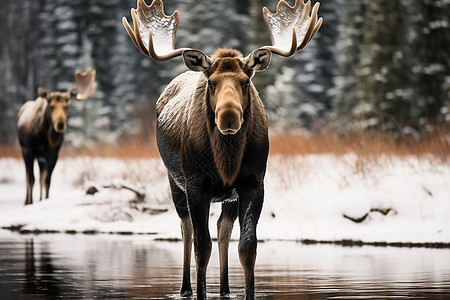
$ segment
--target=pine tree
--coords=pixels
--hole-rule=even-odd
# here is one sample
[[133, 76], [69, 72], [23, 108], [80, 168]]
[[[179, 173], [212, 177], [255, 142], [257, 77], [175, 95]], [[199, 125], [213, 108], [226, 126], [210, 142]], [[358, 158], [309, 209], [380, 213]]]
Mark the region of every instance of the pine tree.
[[222, 47], [235, 48], [243, 50], [246, 39], [246, 25], [245, 15], [239, 15], [233, 2], [218, 0], [179, 0], [177, 9], [180, 11], [180, 25], [177, 37], [178, 43], [184, 47], [200, 49], [210, 56], [217, 48]]
[[[306, 64], [305, 69], [308, 73], [312, 73], [313, 80], [306, 85], [311, 95], [312, 101], [320, 103], [324, 110], [329, 110], [332, 105], [331, 101], [332, 89], [334, 86], [333, 80], [337, 73], [336, 52], [336, 44], [338, 41], [338, 30], [341, 20], [342, 8], [344, 0], [334, 0], [332, 1], [322, 1], [319, 11], [319, 16], [325, 20], [322, 26], [317, 34], [314, 38], [314, 42], [307, 46], [305, 50], [313, 53], [313, 57], [309, 60], [304, 62]], [[313, 6], [318, 1], [311, 1]], [[319, 117], [323, 116], [323, 110]]]
[[74, 5], [77, 1], [63, 0], [58, 0], [52, 1], [46, 0], [44, 4], [44, 11], [42, 15], [43, 29], [44, 34], [42, 40], [42, 46], [44, 50], [45, 59], [47, 63], [49, 88], [63, 91], [73, 87], [73, 83], [74, 73], [80, 56], [77, 23], [75, 19], [75, 14]]
[[369, 2], [365, 17], [364, 32], [364, 40], [362, 49], [359, 74], [361, 82], [361, 88], [364, 113], [366, 117], [365, 127], [370, 128], [376, 128], [383, 131], [396, 131], [404, 126], [402, 122], [409, 110], [411, 93], [408, 87], [408, 78], [406, 61], [407, 53], [405, 49], [406, 39], [405, 18], [402, 14], [404, 10], [400, 0], [381, 0]]
[[[108, 116], [111, 108], [102, 101], [105, 97], [101, 84], [96, 78], [97, 88], [95, 92], [88, 100], [80, 102], [76, 101], [72, 102], [70, 106], [68, 124], [70, 128], [66, 135], [66, 140], [76, 147], [85, 146], [90, 146], [94, 141], [99, 142], [109, 142], [111, 138], [110, 133], [110, 121]], [[82, 46], [80, 50], [82, 56], [78, 59], [77, 68], [84, 70], [94, 65], [92, 55], [93, 47], [91, 43], [85, 36], [82, 41]], [[71, 86], [74, 85], [72, 80]]]
[[450, 56], [449, 52], [450, 46], [450, 1], [446, 0], [425, 0], [423, 1], [413, 1], [411, 6], [414, 10], [412, 14], [411, 20], [413, 31], [413, 37], [411, 47], [414, 55], [412, 63], [413, 85], [414, 102], [411, 111], [410, 120], [411, 126], [417, 129], [433, 129], [429, 126], [443, 121], [450, 122]]
[[[345, 130], [359, 128], [361, 120], [366, 128], [417, 133], [423, 130], [432, 130], [435, 122], [449, 122], [450, 76], [450, 20], [450, 0], [379, 0], [330, 0], [321, 2], [319, 16], [324, 18], [323, 26], [305, 50], [288, 59], [273, 55], [271, 66], [264, 72], [256, 74], [253, 80], [265, 105], [271, 123], [285, 129], [302, 127], [314, 130], [316, 124], [322, 124], [330, 114], [339, 121], [331, 124]], [[44, 86], [53, 90], [67, 90], [74, 86], [74, 72], [78, 69], [96, 68], [98, 89], [90, 100], [71, 104], [67, 141], [73, 138], [74, 143], [85, 143], [90, 140], [108, 140], [126, 136], [133, 132], [140, 121], [147, 130], [153, 123], [153, 107], [161, 92], [170, 80], [186, 70], [181, 58], [161, 63], [142, 55], [133, 45], [121, 24], [121, 17], [126, 16], [130, 21], [130, 8], [136, 7], [136, 0], [25, 0], [21, 1], [5, 0], [0, 3], [0, 124], [0, 142], [13, 141], [15, 136], [15, 117], [21, 104], [36, 97], [37, 86]], [[206, 0], [173, 0], [164, 2], [166, 14], [171, 14], [177, 8], [180, 12], [180, 25], [177, 36], [177, 47], [189, 47], [199, 49], [210, 55], [220, 46], [237, 48], [247, 55], [252, 50], [271, 43], [260, 11], [265, 5], [274, 13], [279, 0], [246, 0], [242, 1]], [[291, 6], [296, 0], [287, 0]]]
[[102, 15], [103, 10], [108, 11], [113, 7], [102, 7], [102, 3], [91, 2], [87, 3], [83, 0], [76, 0], [70, 1], [64, 0], [50, 1], [46, 0], [43, 9], [42, 18], [44, 35], [42, 41], [44, 50], [50, 89], [65, 91], [74, 87], [74, 74], [76, 70], [85, 71], [88, 67], [96, 69], [96, 75], [97, 89], [93, 96], [87, 101], [72, 103], [69, 111], [68, 132], [66, 136], [66, 141], [75, 145], [85, 145], [94, 140], [101, 141], [107, 140], [109, 129], [108, 104], [103, 101], [110, 98], [105, 94], [111, 90], [111, 79], [107, 57], [111, 55], [105, 40], [101, 38], [104, 30], [108, 32], [108, 26], [97, 26], [102, 23]]
[[135, 126], [132, 116], [133, 107], [133, 103], [136, 99], [136, 69], [131, 66], [136, 64], [137, 59], [141, 55], [130, 55], [130, 53], [134, 53], [134, 46], [123, 27], [121, 23], [117, 22], [117, 33], [115, 38], [115, 42], [113, 46], [113, 56], [111, 59], [111, 69], [114, 76], [112, 79], [113, 81], [113, 89], [111, 93], [109, 104], [111, 109], [110, 116], [111, 123], [110, 128], [114, 135], [118, 137], [126, 136], [132, 133]]
[[[269, 115], [274, 122], [286, 127], [296, 128], [300, 126], [305, 129], [315, 129], [321, 123], [327, 109], [331, 107], [331, 91], [336, 70], [336, 66], [334, 54], [337, 37], [337, 28], [340, 21], [340, 13], [341, 0], [323, 2], [319, 10], [319, 16], [324, 18], [325, 22], [317, 34], [303, 50], [292, 57], [287, 58], [273, 57], [273, 65], [271, 69], [271, 82], [267, 82], [267, 87], [265, 92]], [[286, 75], [290, 73], [291, 79]], [[292, 7], [295, 3], [289, 3]], [[273, 8], [272, 12], [277, 11]]]
[[308, 97], [305, 91], [299, 88], [297, 71], [299, 69], [295, 67], [283, 66], [275, 77], [275, 81], [265, 89], [265, 94], [270, 108], [268, 111], [268, 116], [272, 123], [272, 126], [282, 130], [289, 130], [293, 128], [310, 128], [313, 122], [312, 118], [317, 115], [318, 107], [313, 103], [304, 100]]
[[337, 73], [334, 82], [334, 92], [335, 100], [333, 113], [336, 113], [333, 117], [337, 122], [339, 131], [355, 130], [364, 117], [361, 105], [360, 93], [358, 85], [358, 77], [359, 64], [364, 36], [363, 35], [364, 17], [368, 0], [347, 0], [344, 5], [342, 16], [342, 21], [339, 28], [338, 40], [336, 44], [336, 63], [338, 64]]
[[16, 131], [15, 124], [17, 113], [20, 107], [25, 101], [35, 99], [37, 88], [39, 81], [41, 54], [39, 44], [40, 33], [39, 30], [40, 21], [38, 16], [41, 6], [41, 1], [34, 1], [30, 0], [18, 1], [6, 0], [1, 2], [0, 7], [0, 106], [0, 143], [10, 143], [15, 140]]

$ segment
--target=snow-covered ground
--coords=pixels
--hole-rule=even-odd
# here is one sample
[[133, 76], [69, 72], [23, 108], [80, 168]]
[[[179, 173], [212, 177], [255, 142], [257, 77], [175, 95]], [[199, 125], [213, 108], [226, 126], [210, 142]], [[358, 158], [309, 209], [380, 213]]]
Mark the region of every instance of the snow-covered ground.
[[[258, 238], [268, 240], [302, 240], [306, 239], [328, 241], [352, 239], [367, 242], [383, 242], [450, 243], [450, 164], [441, 164], [433, 159], [381, 157], [375, 162], [366, 161], [363, 165], [355, 155], [270, 156], [265, 183], [266, 189], [264, 206], [258, 228]], [[151, 234], [155, 238], [181, 238], [179, 220], [171, 202], [166, 172], [159, 158], [136, 160], [105, 159], [88, 157], [59, 159], [54, 172], [49, 200], [38, 201], [39, 188], [37, 176], [34, 192], [34, 205], [25, 206], [25, 167], [20, 159], [0, 158], [0, 227], [18, 227], [21, 231], [34, 230], [65, 232], [131, 233]], [[212, 204], [210, 223], [211, 237], [216, 237], [216, 221], [220, 213], [220, 204]], [[120, 188], [121, 184], [132, 187], [145, 194], [145, 202], [136, 201], [136, 193]], [[99, 191], [93, 195], [86, 195], [88, 186], [96, 186]], [[239, 239], [238, 223], [236, 222], [232, 238]], [[361, 223], [349, 220], [362, 218], [367, 214]], [[386, 216], [379, 211], [390, 209]]]

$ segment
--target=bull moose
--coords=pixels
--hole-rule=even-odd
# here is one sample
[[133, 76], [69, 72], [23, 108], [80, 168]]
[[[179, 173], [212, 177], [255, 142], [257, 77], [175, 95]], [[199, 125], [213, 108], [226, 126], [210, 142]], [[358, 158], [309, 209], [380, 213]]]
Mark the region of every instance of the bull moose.
[[95, 77], [95, 70], [88, 69], [85, 74], [78, 70], [75, 74], [75, 87], [65, 92], [56, 91], [50, 92], [43, 88], [38, 89], [38, 96], [36, 100], [28, 101], [22, 105], [17, 116], [17, 126], [18, 136], [26, 169], [26, 182], [27, 188], [25, 205], [32, 204], [33, 200], [33, 188], [35, 180], [34, 173], [34, 161], [37, 159], [40, 171], [40, 201], [43, 197], [43, 191], [45, 187], [45, 198], [49, 198], [49, 192], [52, 173], [57, 161], [59, 151], [63, 141], [63, 137], [67, 127], [68, 109], [70, 100], [84, 101], [91, 97], [96, 88]]
[[206, 299], [206, 284], [205, 277], [212, 246], [208, 225], [210, 203], [222, 202], [222, 211], [217, 224], [220, 266], [220, 295], [229, 294], [228, 267], [228, 248], [234, 222], [239, 216], [240, 234], [238, 250], [244, 273], [246, 299], [254, 299], [254, 270], [257, 246], [256, 228], [263, 205], [265, 173], [269, 147], [267, 118], [261, 100], [251, 80], [256, 72], [265, 70], [269, 65], [272, 53], [287, 57], [304, 48], [321, 26], [322, 20], [317, 17], [319, 2], [311, 9], [311, 3], [298, 0], [293, 7], [282, 0], [278, 3], [277, 11], [274, 15], [264, 8], [263, 15], [273, 44], [254, 50], [245, 58], [237, 49], [218, 49], [211, 57], [198, 50], [187, 48], [174, 49], [179, 17], [178, 10], [170, 16], [165, 15], [162, 0], [154, 0], [149, 7], [143, 0], [137, 0], [137, 9], [130, 10], [134, 28], [123, 18], [123, 24], [136, 47], [144, 54], [157, 61], [164, 61], [182, 55], [185, 64], [190, 70], [173, 79], [160, 96], [156, 105], [157, 124], [156, 133], [158, 149], [167, 169], [173, 202], [180, 218], [184, 249], [183, 280], [181, 290], [182, 297], [192, 295], [190, 276], [190, 260], [193, 240], [195, 254], [197, 277], [197, 299]]

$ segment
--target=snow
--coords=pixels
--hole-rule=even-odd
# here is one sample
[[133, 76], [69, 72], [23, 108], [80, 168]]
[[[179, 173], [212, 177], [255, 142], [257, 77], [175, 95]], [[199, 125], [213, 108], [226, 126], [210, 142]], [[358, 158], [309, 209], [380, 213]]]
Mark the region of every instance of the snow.
[[[374, 160], [363, 161], [355, 155], [348, 155], [270, 156], [265, 183], [265, 201], [258, 227], [258, 238], [265, 240], [302, 240], [306, 239], [331, 241], [349, 239], [367, 242], [450, 243], [450, 165], [441, 164], [433, 158], [406, 157], [402, 158], [381, 156]], [[25, 190], [25, 169], [20, 159], [0, 158], [0, 227], [22, 226], [20, 230], [41, 231], [151, 234], [151, 238], [181, 238], [179, 219], [171, 203], [166, 171], [159, 158], [138, 160], [81, 157], [59, 159], [53, 175], [50, 199], [38, 201], [39, 185], [35, 184], [33, 205], [24, 206]], [[215, 223], [220, 215], [220, 203], [211, 205], [210, 231], [213, 238], [217, 236]], [[145, 202], [139, 202], [132, 191], [121, 189], [122, 185], [129, 186], [146, 195]], [[99, 191], [93, 195], [86, 195], [88, 186], [96, 186]], [[239, 239], [239, 227], [237, 221], [232, 234], [233, 239]], [[357, 219], [367, 215], [361, 223], [352, 222], [349, 218]], [[379, 211], [391, 209], [385, 216]]]

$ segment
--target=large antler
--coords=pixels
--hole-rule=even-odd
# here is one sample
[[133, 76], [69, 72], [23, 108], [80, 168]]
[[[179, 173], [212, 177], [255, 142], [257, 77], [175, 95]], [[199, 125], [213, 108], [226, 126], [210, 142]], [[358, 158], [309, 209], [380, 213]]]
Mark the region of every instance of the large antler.
[[267, 49], [276, 54], [287, 57], [292, 55], [296, 52], [302, 50], [309, 42], [320, 28], [322, 23], [322, 18], [318, 19], [317, 14], [320, 4], [315, 3], [310, 17], [309, 14], [311, 7], [311, 3], [309, 0], [306, 4], [301, 0], [296, 0], [295, 5], [292, 7], [283, 0], [280, 1], [277, 6], [277, 10], [275, 14], [272, 14], [265, 6], [263, 9], [263, 16], [272, 41], [272, 46], [266, 46], [262, 49]]
[[91, 69], [92, 68], [88, 68], [86, 72], [82, 73], [80, 70], [76, 71], [75, 76], [75, 82], [76, 86], [75, 90], [76, 92], [76, 96], [71, 98], [73, 100], [83, 101], [89, 99], [96, 89], [97, 85], [95, 81], [95, 77], [96, 71]]
[[[122, 18], [123, 25], [136, 47], [144, 54], [158, 61], [164, 61], [182, 55], [185, 50], [192, 50], [189, 48], [174, 49], [176, 38], [176, 33], [179, 22], [179, 14], [176, 10], [170, 17], [165, 14], [162, 0], [154, 0], [149, 7], [144, 0], [137, 0], [137, 9], [131, 9], [131, 13], [133, 22], [133, 29], [129, 24], [125, 17]], [[322, 18], [318, 19], [317, 13], [319, 8], [319, 3], [315, 3], [310, 17], [311, 3], [309, 0], [306, 4], [301, 0], [296, 0], [295, 5], [292, 7], [283, 0], [280, 0], [277, 6], [277, 10], [274, 15], [266, 8], [262, 9], [265, 22], [272, 40], [272, 46], [266, 46], [261, 48], [283, 56], [290, 56], [304, 48], [318, 31], [322, 23]]]
[[137, 0], [137, 9], [131, 9], [131, 13], [133, 22], [134, 30], [133, 30], [124, 16], [122, 19], [123, 24], [134, 44], [142, 53], [158, 61], [164, 61], [181, 55], [186, 48], [174, 49], [176, 37], [176, 33], [179, 22], [179, 14], [177, 10], [170, 16], [165, 15], [162, 0], [154, 0], [149, 7], [144, 0]]

